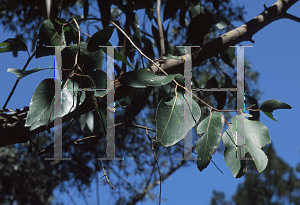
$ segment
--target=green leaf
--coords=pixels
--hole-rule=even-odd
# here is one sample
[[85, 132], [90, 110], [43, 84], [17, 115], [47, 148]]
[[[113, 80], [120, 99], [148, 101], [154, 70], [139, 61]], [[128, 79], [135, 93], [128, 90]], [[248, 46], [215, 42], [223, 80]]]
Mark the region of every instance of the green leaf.
[[199, 135], [204, 133], [204, 135], [197, 141], [196, 145], [196, 149], [198, 156], [197, 165], [199, 170], [201, 171], [207, 167], [210, 162], [212, 155], [218, 147], [219, 144], [221, 139], [221, 132], [223, 128], [225, 119], [222, 113], [213, 111], [211, 114], [202, 121], [197, 128], [197, 132]]
[[273, 118], [273, 114], [269, 112], [265, 112], [263, 111], [265, 115], [269, 117], [271, 119], [277, 122], [279, 122], [277, 120]]
[[142, 41], [140, 28], [138, 16], [135, 12], [134, 14], [133, 12], [134, 18], [135, 16], [134, 21], [133, 20], [130, 24], [134, 32], [134, 33], [133, 37], [136, 42], [137, 45], [140, 49], [141, 47], [141, 45]]
[[[102, 50], [98, 50], [94, 52], [87, 51], [87, 45], [89, 45], [85, 42], [81, 42], [80, 45], [80, 53], [78, 58], [77, 61], [82, 70], [84, 74], [88, 74], [94, 70], [95, 68], [99, 70], [101, 70], [102, 65], [104, 56]], [[65, 69], [72, 69], [74, 65], [77, 52], [78, 51], [77, 44], [72, 44], [64, 49], [63, 48], [62, 55], [62, 67]]]
[[153, 15], [155, 11], [155, 9], [153, 8], [146, 8], [146, 13], [150, 21], [153, 19]]
[[48, 46], [56, 46], [60, 45], [61, 37], [60, 38], [61, 32], [61, 25], [59, 25], [58, 21], [48, 19], [44, 21], [39, 31], [38, 39]]
[[[174, 145], [185, 137], [189, 131], [194, 127], [200, 118], [201, 112], [199, 105], [192, 99], [192, 109], [191, 108], [190, 104], [188, 104], [181, 93], [177, 93], [177, 95], [173, 97], [171, 101], [167, 101], [163, 99], [159, 102], [156, 113], [156, 124], [157, 138], [161, 145], [165, 146], [165, 147]], [[190, 110], [192, 110], [192, 114], [191, 114]]]
[[95, 124], [94, 122], [95, 118], [94, 120], [94, 115], [93, 111], [91, 111], [87, 113], [81, 115], [80, 118], [79, 123], [80, 121], [80, 127], [82, 131], [83, 131], [86, 126], [87, 126], [87, 127], [92, 134], [94, 130], [94, 124]]
[[217, 28], [220, 30], [224, 29], [225, 28], [230, 25], [230, 21], [227, 17], [218, 15], [214, 15], [214, 23], [215, 23]]
[[274, 119], [273, 116], [272, 112], [275, 110], [280, 109], [289, 109], [293, 108], [289, 105], [283, 102], [273, 99], [272, 100], [268, 100], [263, 102], [260, 107], [259, 109], [265, 113], [268, 117], [277, 122], [278, 121]]
[[128, 85], [132, 87], [139, 88], [146, 88], [146, 86], [160, 86], [165, 85], [169, 83], [173, 80], [175, 76], [174, 75], [160, 76], [157, 75], [147, 70], [141, 69], [140, 70], [132, 71], [125, 73], [121, 76]]
[[[267, 144], [271, 142], [268, 129], [265, 125], [258, 121], [252, 121], [245, 118], [246, 116], [250, 116], [250, 115], [243, 114], [236, 116], [235, 115], [232, 119], [232, 123], [233, 127], [225, 132], [229, 135], [231, 139], [235, 140], [236, 131], [232, 128], [237, 128], [237, 123], [241, 123], [243, 127], [244, 133], [241, 133], [241, 129], [237, 129], [237, 137], [244, 139], [245, 139], [245, 155], [247, 151], [249, 153], [253, 159], [255, 164], [258, 171], [258, 172], [262, 172], [266, 167], [268, 162], [268, 159], [264, 152], [260, 149], [263, 147]], [[237, 169], [235, 166], [233, 173], [237, 174]], [[234, 142], [230, 142], [235, 146]], [[226, 147], [224, 144], [225, 148], [225, 153], [226, 151]], [[226, 165], [229, 166], [229, 164]], [[226, 162], [226, 157], [225, 160]]]
[[[232, 129], [232, 131], [236, 131], [235, 130], [232, 124], [233, 123], [229, 123], [230, 128], [228, 128], [226, 132], [225, 131], [222, 137], [222, 141], [225, 148], [224, 155], [226, 165], [231, 168], [232, 173], [235, 178], [239, 178], [245, 174], [247, 169], [246, 164], [246, 160], [239, 160], [237, 157], [237, 152], [235, 142], [234, 143], [235, 138], [231, 137], [235, 134], [230, 134]], [[247, 153], [247, 147], [245, 150], [245, 153]]]
[[[133, 68], [129, 62], [127, 60], [124, 55], [123, 55], [114, 48], [114, 59], [117, 60], [118, 60], [124, 63], [132, 68]], [[107, 54], [107, 48], [103, 47], [99, 48], [105, 53]], [[108, 43], [107, 41], [106, 46], [112, 46], [112, 45], [109, 41]]]
[[[54, 55], [53, 48], [45, 46], [58, 46], [64, 44], [61, 42], [62, 24], [63, 20], [64, 22], [66, 21], [62, 19], [58, 19], [52, 20], [48, 19], [46, 20], [45, 20], [40, 28], [38, 36], [38, 40], [36, 48], [36, 58], [40, 58], [41, 57], [50, 55]], [[68, 39], [69, 35], [68, 37], [66, 33], [66, 36]]]
[[94, 71], [93, 71], [87, 75], [91, 78], [89, 78], [87, 87], [97, 89], [106, 89], [106, 90], [96, 90], [94, 94], [95, 97], [102, 97], [106, 95], [107, 93], [107, 83], [107, 79], [109, 79], [106, 73], [102, 71], [98, 70]]
[[23, 77], [27, 77], [26, 76], [31, 74], [37, 72], [48, 69], [56, 69], [54, 68], [45, 68], [39, 69], [40, 66], [31, 70], [27, 70], [29, 71], [19, 69], [9, 68], [8, 67], [7, 72], [13, 73], [13, 74], [17, 75], [17, 76], [20, 81]]
[[115, 19], [123, 12], [118, 8], [112, 8], [111, 11], [111, 21], [115, 21]]
[[185, 83], [184, 76], [180, 74], [175, 74], [175, 78], [174, 78], [180, 85], [185, 86]]
[[273, 99], [271, 100], [267, 100], [261, 104], [259, 108], [261, 111], [268, 112], [273, 112], [274, 110], [283, 109], [289, 109], [293, 108], [289, 105], [283, 102], [278, 101], [278, 100]]
[[229, 47], [229, 48], [225, 50], [225, 51], [220, 54], [222, 61], [231, 67], [234, 68], [234, 67], [232, 63], [233, 60], [235, 56], [235, 47]]
[[147, 38], [144, 36], [142, 39], [143, 44], [144, 42], [144, 47], [142, 49], [144, 54], [145, 53], [150, 59], [154, 59], [155, 55], [153, 50], [153, 46], [151, 41]]
[[26, 45], [21, 39], [13, 38], [8, 38], [10, 39], [6, 39], [4, 42], [0, 43], [0, 53], [6, 52], [10, 52], [10, 51], [14, 52], [23, 51], [27, 51], [28, 49]]
[[195, 17], [200, 14], [200, 5], [196, 6], [194, 6], [190, 7], [189, 14], [191, 19]]
[[87, 50], [93, 52], [101, 48], [98, 46], [104, 46], [108, 42], [112, 35], [114, 30], [114, 26], [108, 26], [102, 30], [95, 33], [91, 38], [88, 43]]
[[135, 116], [140, 113], [140, 112], [145, 105], [150, 94], [151, 94], [152, 88], [153, 87], [148, 87], [144, 88], [133, 88], [131, 94], [131, 113]]
[[[54, 80], [52, 79], [45, 79], [38, 85], [31, 99], [29, 110], [26, 121], [25, 126], [30, 127], [30, 131], [42, 126], [46, 125], [50, 117], [50, 122], [54, 120], [53, 109], [54, 111], [53, 103], [55, 87]], [[69, 79], [69, 80], [66, 86], [68, 88], [62, 90], [62, 116], [54, 116], [57, 117], [62, 117], [71, 112], [75, 110], [77, 102], [78, 88], [78, 83]], [[83, 91], [80, 97], [80, 103], [81, 105], [85, 98], [85, 94]]]

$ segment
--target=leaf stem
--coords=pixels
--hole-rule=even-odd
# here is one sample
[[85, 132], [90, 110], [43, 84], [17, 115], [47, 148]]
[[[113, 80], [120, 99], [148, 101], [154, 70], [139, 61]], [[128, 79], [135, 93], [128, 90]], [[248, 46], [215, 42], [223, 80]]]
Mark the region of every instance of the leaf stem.
[[[5, 109], [13, 94], [19, 82], [19, 79], [17, 79], [7, 99], [5, 103], [2, 108], [3, 109]], [[32, 59], [36, 54], [36, 51], [34, 51], [34, 53], [30, 56], [29, 54], [29, 57], [27, 61], [22, 70], [24, 71], [25, 70]]]

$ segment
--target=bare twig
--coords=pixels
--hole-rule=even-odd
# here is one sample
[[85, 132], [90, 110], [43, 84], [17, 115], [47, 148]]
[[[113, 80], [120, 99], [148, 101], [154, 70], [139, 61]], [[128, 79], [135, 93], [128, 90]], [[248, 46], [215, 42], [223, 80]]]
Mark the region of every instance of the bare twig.
[[104, 168], [100, 159], [99, 162], [103, 171], [105, 177], [107, 181], [113, 190], [114, 190], [114, 188], [108, 178]]
[[[15, 90], [17, 85], [18, 85], [19, 81], [19, 79], [17, 79], [7, 99], [2, 108], [3, 109], [5, 109], [13, 94]], [[36, 54], [36, 51], [34, 51], [34, 52], [28, 59], [22, 70], [24, 71], [25, 70], [32, 59]]]
[[156, 156], [152, 140], [153, 139], [149, 136], [148, 129], [146, 129], [146, 133], [148, 137], [149, 141], [150, 139], [151, 146], [155, 160], [156, 162], [159, 175], [160, 183], [160, 189], [159, 200], [159, 204], [161, 204], [161, 195], [162, 187], [161, 189], [162, 180], [162, 176], [161, 174], [159, 165], [158, 160]]

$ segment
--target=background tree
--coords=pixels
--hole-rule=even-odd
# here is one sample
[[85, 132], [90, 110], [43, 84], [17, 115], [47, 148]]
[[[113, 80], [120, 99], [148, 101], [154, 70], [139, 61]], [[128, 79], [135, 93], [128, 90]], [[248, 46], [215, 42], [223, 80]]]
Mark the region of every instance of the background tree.
[[264, 172], [260, 174], [256, 173], [255, 167], [253, 163], [249, 163], [247, 174], [245, 176], [245, 181], [241, 184], [238, 187], [236, 194], [233, 196], [231, 201], [226, 201], [224, 193], [216, 191], [213, 192], [213, 197], [210, 204], [213, 205], [224, 205], [235, 204], [239, 205], [264, 204], [274, 205], [289, 204], [299, 204], [300, 196], [299, 192], [300, 188], [299, 168], [300, 164], [295, 168], [297, 169], [291, 167], [279, 157], [277, 155], [271, 144], [264, 148], [269, 159], [268, 165]]
[[[127, 127], [118, 126], [116, 131], [122, 134], [116, 135], [116, 147], [118, 147], [118, 153], [120, 157], [128, 156], [129, 155], [137, 157], [139, 160], [136, 160], [135, 165], [137, 168], [137, 172], [141, 171], [141, 175], [144, 174], [147, 169], [144, 166], [154, 167], [155, 164], [155, 160], [149, 164], [146, 163], [150, 161], [147, 159], [142, 160], [143, 154], [147, 154], [146, 156], [152, 156], [150, 155], [152, 153], [151, 146], [149, 146], [149, 142], [148, 143], [144, 139], [145, 135], [141, 135], [142, 132], [139, 129], [137, 132], [136, 130], [129, 130]], [[196, 76], [199, 76], [204, 67], [208, 71], [207, 74], [202, 76], [207, 76], [200, 80], [199, 88], [201, 85], [209, 84], [205, 82], [209, 82], [212, 84], [216, 82], [212, 80], [208, 81], [208, 79], [214, 79], [210, 77], [216, 74], [214, 72], [220, 72], [219, 65], [217, 64], [221, 64], [220, 59], [222, 59], [226, 63], [231, 64], [233, 59], [226, 60], [224, 56], [217, 56], [216, 59], [210, 59], [206, 63], [206, 65], [204, 63], [199, 67], [198, 70], [194, 70]], [[186, 163], [184, 161], [181, 163], [175, 161], [172, 158], [168, 159], [168, 155], [173, 157], [176, 156], [177, 153], [178, 157], [181, 157], [182, 149], [175, 148], [174, 146], [167, 149], [163, 149], [159, 146], [155, 147], [155, 151], [157, 155], [165, 156], [167, 159], [160, 164], [164, 164], [167, 162], [174, 166], [169, 167], [169, 170], [162, 174], [162, 180], [174, 172], [176, 169]], [[113, 2], [117, 4], [116, 6], [121, 9], [126, 15], [125, 23], [124, 24], [125, 31], [127, 31], [128, 35], [131, 36], [130, 31], [133, 33], [132, 38], [135, 39], [135, 43], [138, 44], [138, 41], [139, 38], [137, 32], [138, 29], [134, 25], [129, 25], [129, 30], [128, 25], [131, 22], [133, 22], [132, 16], [134, 14], [134, 11], [128, 11], [128, 8], [132, 8], [133, 5], [123, 5], [124, 4], [119, 2], [119, 1]], [[147, 179], [149, 184], [151, 185], [148, 187], [148, 189], [154, 186], [157, 185], [158, 177], [150, 179], [148, 177], [140, 184], [141, 189], [137, 189], [135, 185], [136, 190], [134, 190], [132, 185], [130, 186], [124, 179], [120, 184], [124, 184], [124, 180], [126, 185], [123, 187], [129, 186], [127, 188], [128, 193], [124, 194], [124, 196], [128, 196], [128, 193], [131, 194], [131, 201], [128, 201], [128, 203], [135, 203], [137, 201], [145, 197], [146, 191], [143, 191], [139, 193], [136, 190], [141, 190]], [[128, 113], [132, 112], [132, 110], [126, 108], [129, 107], [128, 99], [126, 99], [119, 101], [122, 108], [123, 113], [121, 111], [119, 116], [118, 115], [116, 121], [134, 124], [132, 122], [138, 121], [138, 124], [148, 125], [154, 122], [153, 120], [144, 119], [138, 116], [137, 119], [127, 118]], [[192, 23], [189, 24], [189, 29], [187, 31], [184, 30], [182, 32], [187, 32], [188, 42], [203, 44], [207, 40], [207, 42], [210, 42], [210, 39], [215, 38], [218, 35], [216, 34], [218, 32], [215, 27], [205, 31], [205, 37], [203, 33], [202, 33], [203, 39], [200, 42], [195, 42], [195, 40], [199, 40], [194, 38], [193, 35], [188, 32], [189, 31], [193, 30]], [[153, 107], [155, 107], [163, 96], [163, 91], [165, 90], [165, 93], [170, 93], [170, 88], [159, 88], [159, 91], [156, 92], [155, 91], [152, 98], [150, 96], [148, 104], [146, 104], [146, 109], [148, 113], [152, 113], [152, 117], [154, 115]], [[216, 24], [216, 22], [211, 22], [216, 19], [210, 19], [211, 14], [209, 12], [206, 15], [205, 14], [200, 13], [200, 17], [203, 16], [203, 18], [194, 18], [191, 20], [193, 14], [189, 14], [190, 16], [186, 16], [187, 19], [190, 19], [190, 22], [200, 21], [200, 24], [204, 17], [208, 22], [203, 22], [203, 27], [210, 27]], [[178, 55], [179, 51], [174, 50], [174, 47], [172, 51], [172, 47], [168, 44], [173, 42], [175, 44], [176, 40], [178, 40], [178, 34], [182, 28], [174, 28], [174, 39], [171, 39], [168, 43], [167, 36], [164, 37], [166, 38], [164, 42], [167, 48], [170, 48], [166, 50], [167, 55], [168, 54]], [[132, 57], [133, 54], [133, 50], [128, 48], [129, 46], [122, 52], [125, 56], [128, 56], [131, 61], [135, 66], [133, 67], [138, 68], [139, 64], [136, 58]], [[233, 17], [231, 19], [238, 18], [238, 17], [234, 17], [234, 15], [238, 15], [232, 11], [230, 7], [227, 6], [230, 3], [225, 1], [223, 3], [224, 16], [227, 11], [227, 14], [232, 14]], [[153, 30], [150, 37], [153, 37], [158, 47], [158, 51], [160, 51], [160, 54], [163, 53], [160, 47], [160, 44], [163, 44], [158, 40], [157, 31], [152, 27]], [[100, 155], [105, 154], [105, 141], [102, 142], [102, 146], [97, 146], [96, 150], [93, 152]], [[77, 138], [81, 136], [76, 136], [69, 134], [69, 140], [67, 134], [64, 136], [64, 140], [67, 140], [63, 142], [69, 144]], [[210, 98], [208, 95], [204, 94], [204, 96], [201, 96], [201, 99], [205, 99], [205, 101], [213, 105], [213, 98]], [[216, 104], [219, 108], [218, 109], [222, 109], [220, 106], [221, 103], [224, 103], [224, 98], [217, 98], [216, 95], [214, 96], [217, 103]], [[149, 5], [145, 5], [141, 3], [141, 5], [138, 4], [137, 1], [134, 1], [135, 5], [137, 5], [137, 8], [146, 8], [146, 11]], [[122, 195], [119, 196], [118, 203], [123, 204], [126, 203], [126, 197], [122, 197]], [[102, 8], [101, 1], [99, 5], [100, 11], [102, 9], [103, 12], [101, 12], [101, 17], [105, 18], [104, 11], [107, 11], [107, 8]], [[230, 107], [230, 105], [227, 105], [234, 102], [234, 97], [228, 97], [226, 106]], [[104, 163], [104, 167], [109, 170], [113, 170], [113, 165], [109, 165], [111, 163], [107, 162], [107, 164]], [[74, 158], [71, 151], [73, 150], [71, 148], [68, 148], [65, 145], [66, 149], [64, 149], [64, 153], [69, 153]], [[87, 135], [98, 134], [96, 138], [100, 138], [101, 130], [96, 131], [96, 133], [91, 133]], [[166, 65], [170, 64], [168, 62], [172, 62], [173, 59], [167, 59], [170, 57], [167, 56], [165, 60], [167, 63], [164, 63]], [[202, 119], [208, 114], [208, 110], [205, 110], [202, 109], [204, 114], [202, 114]], [[118, 71], [120, 74], [122, 73], [122, 69], [124, 73], [124, 64], [120, 66], [120, 70]], [[220, 10], [210, 9], [213, 13], [221, 13]], [[150, 41], [144, 40], [145, 42], [139, 42], [145, 46], [150, 44], [146, 43]], [[123, 41], [123, 45], [126, 45], [126, 39], [124, 43], [124, 38], [120, 41], [121, 46]], [[171, 15], [171, 17], [176, 15], [173, 10], [173, 14], [166, 14], [167, 17]], [[225, 73], [218, 76], [220, 78], [222, 77], [226, 79]], [[202, 4], [209, 8], [210, 2], [206, 2], [206, 4]], [[201, 9], [206, 7], [201, 7], [200, 5], [197, 9], [201, 12], [203, 9]], [[181, 19], [179, 18], [179, 24], [182, 24], [182, 14], [180, 15]], [[177, 22], [175, 18], [173, 22], [175, 26], [177, 24], [178, 25], [178, 19]], [[152, 169], [151, 175], [154, 175], [155, 169]], [[190, 8], [188, 3], [183, 1], [183, 3], [187, 4], [186, 7]], [[89, 133], [91, 131], [87, 129], [83, 131]], [[255, 79], [256, 74], [252, 75], [253, 79]], [[248, 90], [247, 93], [251, 94], [251, 90]], [[141, 146], [142, 143], [147, 143], [144, 146]], [[88, 151], [92, 150], [92, 147], [89, 147]], [[184, 42], [184, 38], [181, 39], [181, 42]], [[180, 10], [180, 14], [185, 12]], [[86, 136], [86, 133], [82, 134], [82, 136]], [[119, 165], [119, 167], [124, 167], [124, 165]], [[205, 13], [208, 11], [209, 9], [206, 10], [204, 9]], [[194, 77], [195, 79], [200, 79], [198, 77]], [[222, 84], [222, 82], [217, 82], [218, 84]], [[128, 174], [130, 171], [124, 172]], [[128, 2], [128, 4], [133, 3], [133, 2]], [[246, 89], [249, 89], [249, 86], [246, 87]], [[176, 70], [170, 72], [177, 72]], [[151, 10], [150, 6], [148, 10]], [[176, 11], [180, 9], [178, 7]], [[203, 32], [201, 29], [199, 32]], [[246, 76], [252, 76], [247, 74]], [[234, 74], [230, 78], [233, 78]], [[125, 84], [122, 84], [122, 88]], [[134, 151], [131, 150], [133, 147]], [[84, 7], [86, 12], [86, 7]], [[127, 16], [129, 20], [127, 21]], [[228, 29], [230, 29], [230, 24]], [[76, 147], [75, 149], [80, 149]], [[80, 162], [75, 162], [80, 164]], [[223, 19], [222, 23], [224, 24]], [[106, 26], [105, 23], [103, 26]], [[77, 127], [80, 126], [77, 124]], [[143, 150], [140, 148], [143, 147]], [[127, 150], [130, 149], [130, 152]], [[86, 175], [89, 176], [89, 173]], [[125, 7], [127, 7], [127, 11]], [[134, 27], [136, 30], [134, 31]], [[145, 33], [145, 37], [147, 33]], [[68, 151], [70, 149], [70, 153]], [[90, 157], [90, 153], [88, 153]], [[164, 159], [161, 157], [160, 159]], [[143, 189], [147, 191], [147, 189]], [[74, 44], [77, 42], [75, 41]], [[127, 48], [129, 49], [126, 51]], [[130, 89], [127, 87], [128, 90]], [[28, 140], [25, 138], [26, 141]], [[181, 26], [184, 27], [184, 25]], [[119, 38], [122, 38], [121, 36]], [[216, 69], [216, 71], [213, 70]], [[196, 80], [194, 81], [196, 83]], [[81, 126], [84, 127], [84, 125]]]

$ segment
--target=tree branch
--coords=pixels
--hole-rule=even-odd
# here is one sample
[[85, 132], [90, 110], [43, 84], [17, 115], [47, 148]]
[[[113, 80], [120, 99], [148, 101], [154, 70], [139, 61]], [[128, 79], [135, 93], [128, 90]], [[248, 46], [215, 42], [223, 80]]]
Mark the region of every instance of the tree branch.
[[156, 8], [157, 16], [157, 22], [159, 34], [160, 44], [160, 58], [162, 58], [165, 53], [164, 37], [163, 32], [161, 17], [161, 0], [157, 0], [157, 10]]
[[[186, 56], [185, 59], [192, 59], [192, 66], [194, 67], [199, 65], [206, 60], [216, 55], [225, 50], [230, 46], [233, 46], [244, 41], [250, 41], [253, 35], [272, 22], [284, 18], [288, 18], [299, 21], [299, 19], [291, 15], [287, 15], [286, 11], [299, 0], [277, 0], [271, 7], [267, 8], [260, 14], [248, 22], [235, 29], [228, 32], [222, 35], [208, 43], [204, 44], [203, 46], [192, 53], [192, 56]], [[19, 120], [20, 123], [17, 123], [7, 128], [4, 124], [1, 124], [0, 131], [0, 146], [6, 146], [11, 144], [27, 142], [30, 136], [46, 130], [45, 125], [29, 132], [29, 127], [24, 127], [24, 121], [27, 116], [22, 116]], [[171, 74], [179, 73], [183, 72], [184, 66], [184, 60], [167, 59], [158, 62], [150, 67], [150, 70], [155, 73], [160, 73], [165, 72]], [[120, 77], [115, 80], [115, 101], [116, 101], [127, 96], [131, 93], [131, 89]], [[83, 114], [94, 109], [93, 103], [86, 100], [79, 108], [79, 113]], [[63, 122], [69, 121], [69, 120], [78, 116], [76, 112], [72, 112], [63, 117]], [[51, 123], [50, 127], [54, 127], [54, 123]], [[184, 55], [180, 57], [184, 59]], [[160, 65], [160, 68], [157, 66]]]
[[283, 17], [297, 22], [300, 22], [300, 18], [290, 14], [286, 13], [287, 14], [283, 15]]

